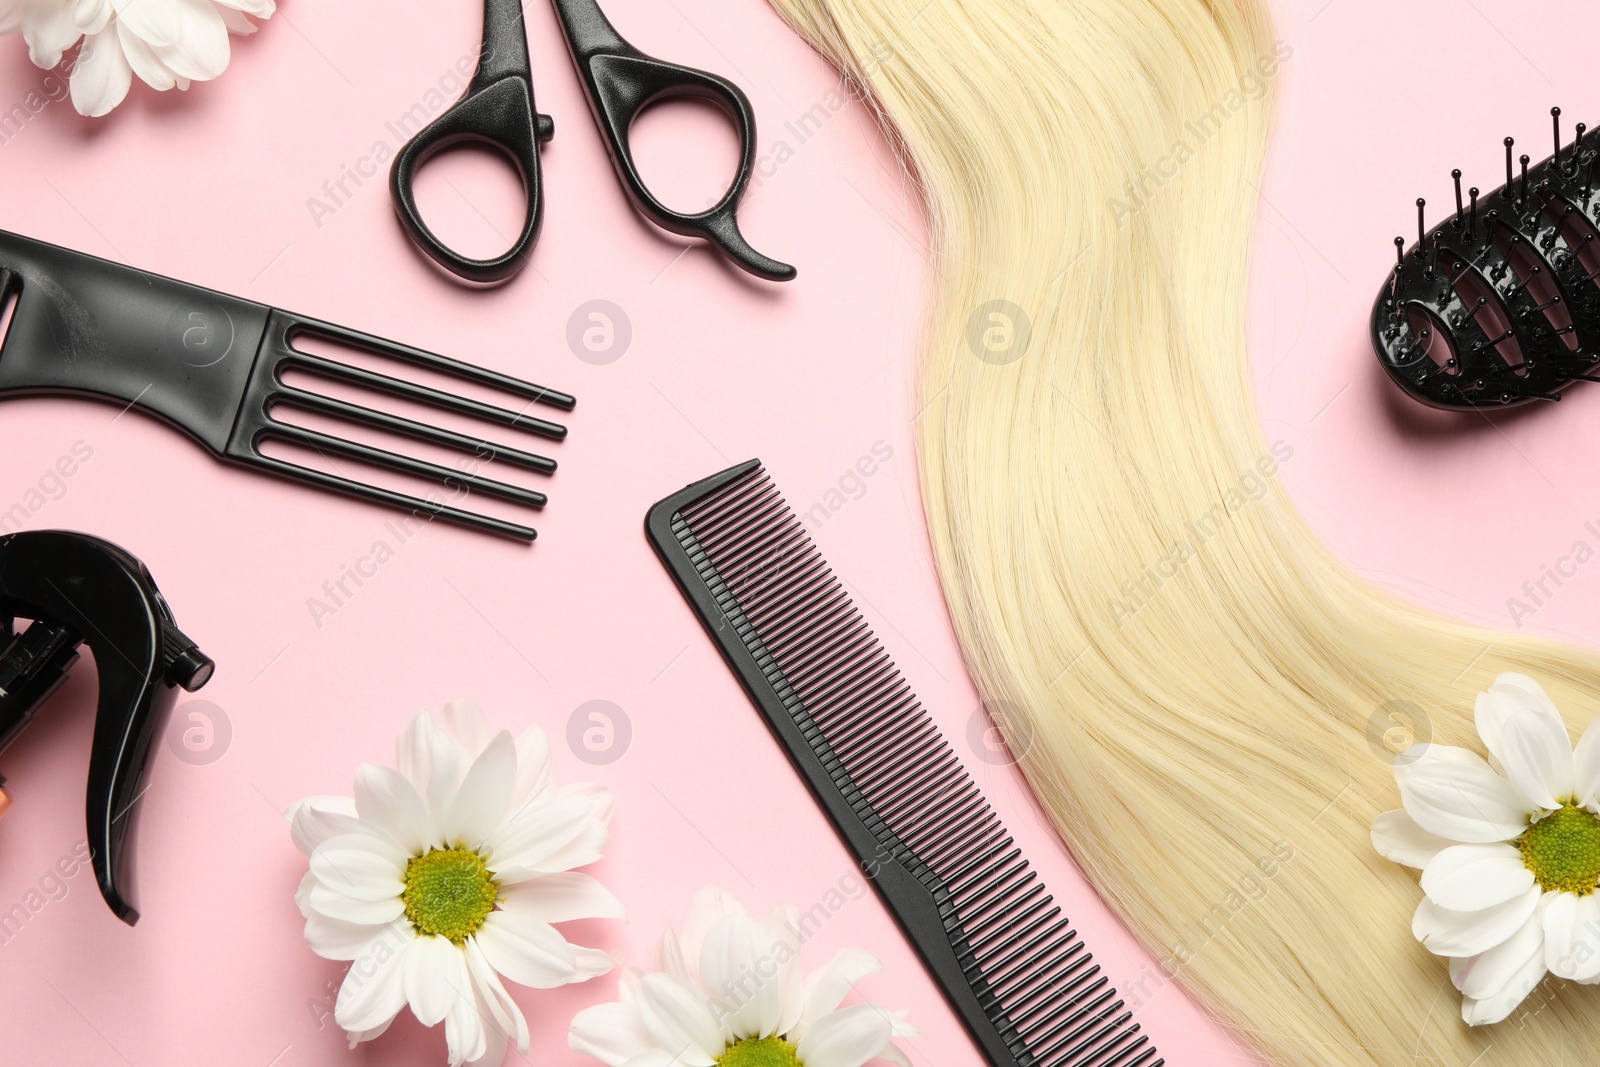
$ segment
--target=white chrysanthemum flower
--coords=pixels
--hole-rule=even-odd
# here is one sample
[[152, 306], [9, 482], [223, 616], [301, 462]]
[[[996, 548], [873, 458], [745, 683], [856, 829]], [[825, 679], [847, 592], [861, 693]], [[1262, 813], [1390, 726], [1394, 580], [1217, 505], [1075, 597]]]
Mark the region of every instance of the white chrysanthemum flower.
[[875, 957], [855, 950], [841, 950], [828, 965], [808, 976], [800, 972], [799, 957], [803, 933], [798, 909], [778, 907], [761, 923], [750, 917], [739, 903], [713, 886], [701, 891], [692, 901], [682, 937], [667, 929], [659, 945], [659, 972], [626, 969], [620, 982], [621, 1001], [589, 1007], [574, 1018], [569, 1036], [570, 1047], [614, 1067], [856, 1067], [875, 1057], [906, 1067], [910, 1061], [892, 1041], [896, 1036], [921, 1037], [923, 1033], [903, 1022], [904, 1012], [890, 1013], [868, 1003], [839, 1007], [858, 979], [882, 969]]
[[354, 798], [321, 797], [305, 800], [289, 811], [293, 838], [311, 865], [296, 895], [310, 948], [324, 958], [353, 961], [336, 998], [335, 1017], [354, 1045], [379, 1036], [406, 1005], [428, 1027], [444, 1021], [450, 1064], [499, 1064], [512, 1037], [523, 1054], [530, 1048], [527, 1023], [500, 976], [533, 988], [551, 988], [605, 974], [616, 961], [604, 951], [572, 945], [550, 924], [584, 918], [623, 916], [621, 904], [597, 880], [572, 870], [597, 861], [608, 840], [610, 794], [587, 784], [557, 789], [545, 734], [534, 726], [514, 742], [507, 731], [491, 735], [481, 710], [469, 702], [455, 702], [438, 717], [421, 711], [406, 726], [398, 742], [398, 770], [366, 763], [357, 772]]
[[1504, 1021], [1548, 973], [1586, 984], [1600, 983], [1600, 783], [1600, 720], [1587, 728], [1574, 751], [1564, 723], [1550, 698], [1532, 678], [1507, 672], [1476, 699], [1476, 728], [1490, 755], [1489, 763], [1467, 749], [1438, 745], [1415, 746], [1394, 765], [1404, 808], [1379, 815], [1372, 827], [1373, 846], [1388, 859], [1419, 869], [1425, 897], [1414, 915], [1412, 932], [1431, 953], [1450, 959], [1450, 976], [1463, 997], [1462, 1018], [1472, 1026]]
[[70, 69], [69, 90], [75, 109], [92, 118], [108, 113], [126, 98], [134, 73], [156, 90], [187, 89], [192, 82], [214, 79], [226, 69], [230, 56], [229, 34], [251, 34], [257, 28], [248, 16], [266, 20], [276, 11], [275, 0], [0, 0], [0, 34], [22, 32], [33, 63], [47, 70], [61, 65], [64, 54], [82, 39], [78, 52], [67, 59]]

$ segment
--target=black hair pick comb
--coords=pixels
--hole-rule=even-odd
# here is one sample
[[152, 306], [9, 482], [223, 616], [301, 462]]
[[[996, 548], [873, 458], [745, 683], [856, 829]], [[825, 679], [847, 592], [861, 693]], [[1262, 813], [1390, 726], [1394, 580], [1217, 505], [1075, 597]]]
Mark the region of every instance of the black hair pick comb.
[[[209, 682], [215, 666], [179, 628], [145, 565], [118, 546], [83, 533], [37, 530], [0, 537], [0, 751], [12, 743], [65, 678], [84, 643], [93, 650], [99, 689], [86, 796], [87, 842], [98, 887], [114, 914], [131, 925], [139, 915], [127, 899], [125, 842], [153, 741], [174, 686], [193, 691]], [[16, 633], [17, 619], [30, 620], [27, 627]]]
[[[279, 409], [362, 426], [442, 448], [547, 474], [557, 469], [553, 459], [284, 383], [287, 371], [560, 441], [566, 427], [525, 413], [534, 403], [571, 411], [576, 401], [569, 395], [387, 340], [0, 231], [0, 305], [15, 297], [14, 311], [0, 347], [0, 395], [84, 394], [147, 410], [185, 431], [220, 459], [446, 521], [531, 541], [536, 531], [525, 525], [373, 485], [268, 455], [261, 445], [274, 441], [371, 468], [394, 472], [538, 509], [546, 503], [545, 494], [468, 471], [401, 454], [274, 417]], [[294, 345], [302, 337], [341, 345], [521, 399], [521, 411], [505, 408], [310, 353]]]
[[1395, 238], [1398, 262], [1375, 302], [1371, 320], [1372, 343], [1383, 368], [1405, 392], [1425, 404], [1444, 409], [1481, 409], [1560, 399], [1561, 391], [1577, 380], [1600, 381], [1600, 184], [1595, 136], [1578, 123], [1573, 143], [1563, 145], [1559, 108], [1551, 108], [1554, 154], [1532, 167], [1528, 154], [1515, 158], [1513, 137], [1504, 138], [1506, 184], [1482, 196], [1474, 187], [1463, 200], [1461, 170], [1454, 170], [1455, 211], [1431, 230], [1425, 230], [1425, 200], [1417, 199], [1418, 242], [1407, 251], [1403, 237]]
[[696, 483], [653, 506], [646, 522], [647, 535], [686, 599], [993, 1067], [1161, 1067], [1158, 1054], [933, 723], [756, 459]]

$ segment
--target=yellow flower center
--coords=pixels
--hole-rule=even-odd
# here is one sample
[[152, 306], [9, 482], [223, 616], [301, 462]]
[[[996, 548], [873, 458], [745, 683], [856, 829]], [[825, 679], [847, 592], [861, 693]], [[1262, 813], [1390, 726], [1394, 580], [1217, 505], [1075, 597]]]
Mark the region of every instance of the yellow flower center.
[[799, 1067], [794, 1045], [782, 1038], [774, 1037], [740, 1039], [728, 1047], [717, 1061], [718, 1067]]
[[444, 937], [459, 946], [480, 928], [495, 906], [498, 895], [498, 884], [478, 852], [459, 847], [450, 849], [435, 849], [409, 860], [402, 878], [405, 915], [420, 934]]
[[1594, 893], [1600, 882], [1600, 818], [1579, 807], [1569, 798], [1562, 806], [1532, 825], [1516, 842], [1525, 864], [1543, 890], [1549, 892], [1569, 892], [1582, 896]]

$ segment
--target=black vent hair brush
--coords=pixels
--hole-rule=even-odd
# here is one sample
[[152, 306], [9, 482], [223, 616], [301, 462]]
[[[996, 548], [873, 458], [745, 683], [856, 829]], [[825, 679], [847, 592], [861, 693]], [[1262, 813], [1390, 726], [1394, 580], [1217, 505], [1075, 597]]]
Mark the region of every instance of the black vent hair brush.
[[1474, 186], [1463, 199], [1461, 170], [1454, 170], [1455, 211], [1430, 230], [1425, 229], [1425, 200], [1417, 199], [1417, 242], [1407, 250], [1403, 237], [1395, 237], [1398, 262], [1372, 308], [1371, 335], [1375, 352], [1390, 377], [1415, 400], [1443, 409], [1494, 408], [1555, 399], [1576, 380], [1600, 381], [1600, 179], [1600, 143], [1579, 123], [1572, 143], [1563, 144], [1559, 108], [1551, 108], [1554, 154], [1531, 167], [1529, 155], [1516, 156], [1513, 137], [1504, 138], [1506, 184], [1482, 196]]

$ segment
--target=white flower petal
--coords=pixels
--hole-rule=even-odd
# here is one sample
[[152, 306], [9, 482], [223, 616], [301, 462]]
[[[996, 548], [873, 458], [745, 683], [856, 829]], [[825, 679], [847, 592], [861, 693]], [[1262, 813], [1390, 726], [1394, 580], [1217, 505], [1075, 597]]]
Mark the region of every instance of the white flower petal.
[[573, 1051], [598, 1059], [608, 1067], [619, 1067], [654, 1047], [653, 1038], [645, 1027], [639, 1012], [633, 1005], [614, 1002], [595, 1005], [580, 1012], [573, 1019], [568, 1036], [568, 1045]]
[[357, 900], [379, 900], [400, 895], [404, 889], [401, 879], [404, 868], [404, 857], [395, 851], [393, 844], [367, 834], [348, 834], [330, 839], [317, 848], [310, 857], [310, 868], [322, 885]]
[[512, 1038], [519, 1052], [526, 1054], [530, 1044], [529, 1029], [523, 1012], [507, 991], [475, 940], [468, 938], [464, 947], [468, 972], [478, 1000], [501, 1032]]
[[433, 736], [437, 729], [437, 724], [428, 710], [421, 710], [412, 715], [403, 726], [396, 743], [396, 766], [399, 772], [407, 777], [424, 796], [428, 793], [431, 776], [433, 748]]
[[1516, 933], [1538, 905], [1541, 893], [1535, 885], [1520, 897], [1479, 911], [1467, 912], [1451, 911], [1426, 898], [1420, 903], [1414, 915], [1412, 929], [1414, 935], [1432, 954], [1449, 957], [1465, 957], [1479, 955], [1500, 944]]
[[532, 866], [516, 865], [496, 868], [497, 875], [504, 884], [509, 884], [547, 873], [555, 873], [589, 865], [601, 859], [610, 838], [609, 832], [603, 823], [591, 816], [581, 823], [577, 834], [558, 847], [546, 850]]
[[1462, 843], [1490, 843], [1510, 840], [1525, 831], [1533, 807], [1525, 802], [1507, 780], [1492, 771], [1481, 759], [1468, 760], [1424, 758], [1397, 776], [1404, 809], [1423, 830]]
[[1421, 870], [1437, 853], [1454, 843], [1423, 830], [1402, 808], [1380, 814], [1374, 821], [1371, 828], [1371, 840], [1375, 850], [1389, 860]]
[[275, 13], [276, 7], [274, 0], [213, 0], [217, 5], [246, 13], [265, 20]]
[[1557, 722], [1561, 722], [1560, 716], [1553, 703], [1536, 681], [1522, 674], [1506, 673], [1498, 676], [1489, 689], [1478, 694], [1475, 703], [1475, 726], [1490, 755], [1490, 762], [1498, 770], [1501, 765], [1502, 736], [1505, 722], [1518, 713], [1526, 711], [1545, 716]]
[[230, 34], [243, 36], [252, 34], [256, 31], [257, 27], [244, 12], [215, 0], [217, 4], [217, 11]]
[[294, 899], [297, 906], [303, 916], [308, 917], [315, 913], [310, 904], [310, 892], [317, 883], [315, 876], [308, 870], [299, 883]]
[[409, 721], [399, 740], [397, 765], [401, 773], [410, 779], [424, 797], [434, 821], [434, 833], [438, 833], [471, 759], [458, 741], [439, 726], [431, 713], [422, 710]]
[[679, 941], [684, 960], [696, 978], [703, 944], [707, 932], [714, 923], [726, 915], [743, 915], [747, 912], [738, 900], [717, 886], [706, 886], [697, 892], [690, 900]]
[[1498, 993], [1485, 999], [1463, 999], [1462, 1018], [1470, 1026], [1488, 1025], [1504, 1021], [1540, 982], [1546, 973], [1542, 953], [1536, 952], [1515, 972]]
[[572, 981], [584, 981], [608, 973], [620, 962], [621, 958], [601, 949], [572, 945], [575, 971]]
[[[445, 1027], [448, 1061], [452, 1067], [468, 1063], [478, 1063], [488, 1055], [490, 1047], [488, 1030], [472, 995], [456, 997], [451, 1004], [445, 1019]], [[503, 1059], [505, 1047], [503, 1037], [496, 1032], [496, 1041]]]
[[465, 1067], [501, 1067], [505, 1059], [508, 1046], [505, 1039], [492, 1033], [486, 1028], [486, 1034], [487, 1042], [484, 1054], [481, 1058], [466, 1061]]
[[839, 950], [831, 961], [805, 978], [805, 1000], [803, 1014], [793, 1034], [798, 1037], [804, 1035], [818, 1020], [837, 1009], [855, 982], [868, 975], [880, 971], [883, 967], [876, 957], [861, 951], [847, 948]]
[[789, 1034], [801, 1019], [805, 1005], [805, 978], [800, 965], [801, 942], [799, 933], [801, 926], [799, 910], [792, 906], [784, 905], [773, 909], [763, 921], [763, 925], [774, 946], [774, 961], [778, 970], [772, 979], [778, 995], [777, 1019], [774, 1029], [777, 1034]]
[[651, 1048], [630, 1060], [626, 1063], [625, 1067], [681, 1067], [682, 1061], [667, 1050], [659, 1048]]
[[446, 938], [435, 936], [419, 936], [407, 952], [404, 980], [406, 998], [418, 1020], [426, 1026], [433, 1026], [444, 1020], [455, 1001], [467, 995], [469, 986], [464, 953]]
[[1539, 683], [1529, 675], [1513, 672], [1506, 672], [1497, 676], [1492, 688], [1507, 687], [1520, 693], [1525, 706], [1558, 721], [1561, 717], [1556, 705]]
[[391, 954], [376, 953], [364, 966], [353, 966], [347, 973], [336, 998], [335, 1019], [342, 1028], [352, 1033], [371, 1030], [388, 1024], [405, 1005], [404, 975], [406, 958], [415, 939], [403, 944]]
[[892, 1030], [890, 1021], [880, 1009], [870, 1004], [858, 1004], [827, 1014], [816, 1021], [797, 1045], [796, 1056], [807, 1067], [859, 1067], [890, 1045]]
[[362, 764], [357, 772], [355, 783], [355, 803], [360, 817], [385, 833], [410, 854], [419, 855], [438, 842], [430, 839], [429, 829], [430, 819], [425, 803], [411, 781], [394, 769], [374, 764]]
[[555, 785], [554, 765], [551, 759], [548, 739], [543, 729], [536, 725], [528, 728], [516, 740], [518, 773], [512, 803], [514, 809], [553, 792]]
[[312, 797], [302, 801], [290, 808], [286, 814], [290, 824], [292, 838], [298, 849], [308, 858], [315, 848], [330, 838], [349, 833], [363, 833], [367, 829], [356, 814], [353, 799], [343, 797]]
[[379, 945], [388, 945], [390, 952], [415, 936], [411, 923], [402, 919], [383, 925], [358, 924], [331, 918], [313, 910], [306, 916], [305, 939], [314, 953], [326, 959], [352, 961], [377, 952]]
[[676, 932], [669, 927], [658, 941], [657, 955], [659, 967], [663, 972], [673, 974], [692, 982], [697, 982], [697, 964], [692, 970], [684, 956], [680, 940]]
[[441, 727], [461, 743], [469, 757], [474, 759], [484, 751], [493, 735], [484, 712], [476, 702], [468, 699], [447, 702], [439, 717]]
[[174, 0], [113, 0], [119, 22], [123, 23], [129, 31], [137, 35], [153, 47], [158, 47], [176, 44], [181, 38], [184, 25], [184, 12]]
[[85, 37], [69, 80], [69, 90], [74, 107], [80, 114], [90, 117], [99, 117], [108, 113], [125, 99], [131, 85], [132, 70], [119, 42], [117, 31], [113, 28]]
[[1596, 719], [1583, 733], [1574, 751], [1574, 776], [1573, 791], [1581, 807], [1592, 807], [1600, 796], [1600, 719]]
[[1474, 752], [1465, 748], [1428, 742], [1416, 744], [1407, 749], [1393, 762], [1392, 769], [1397, 782], [1402, 782], [1411, 769], [1431, 763], [1442, 763], [1475, 766], [1483, 762], [1483, 758]]
[[594, 831], [589, 802], [582, 798], [558, 798], [549, 801], [533, 802], [511, 814], [487, 843], [491, 867], [497, 872], [512, 868], [523, 868], [534, 871], [543, 870], [553, 873], [568, 868], [551, 863], [552, 857], [560, 857], [576, 839]]
[[449, 811], [471, 762], [468, 756], [457, 741], [439, 729], [431, 735], [430, 776], [425, 794], [434, 824], [433, 831], [440, 839], [444, 838], [444, 828]]
[[538, 876], [523, 882], [502, 886], [501, 903], [505, 910], [523, 912], [545, 923], [556, 923], [589, 918], [625, 918], [625, 911], [621, 902], [596, 879], [576, 871]]
[[1559, 720], [1538, 712], [1522, 711], [1503, 722], [1499, 756], [1507, 778], [1528, 803], [1546, 810], [1553, 810], [1560, 806], [1560, 799], [1573, 793], [1573, 749], [1564, 724]]
[[[725, 1040], [711, 1004], [703, 993], [681, 978], [664, 974], [646, 974], [639, 980], [636, 993], [637, 1005], [643, 1024], [661, 1048], [675, 1050], [680, 1062], [688, 1067], [710, 1067], [724, 1051]], [[821, 1064], [807, 1067], [827, 1067]]]
[[116, 11], [109, 0], [70, 0], [71, 16], [75, 24], [86, 34], [97, 34], [103, 30]]
[[[158, 0], [178, 8], [182, 21], [178, 41], [168, 44], [150, 42], [158, 58], [177, 75], [198, 81], [213, 79], [225, 71], [231, 58], [227, 27], [211, 0]], [[144, 7], [155, 0], [139, 0], [131, 6]]]
[[19, 32], [22, 28], [25, 5], [24, 0], [0, 0], [0, 35], [7, 35]]
[[1426, 895], [1441, 907], [1460, 912], [1478, 911], [1523, 895], [1535, 882], [1533, 872], [1525, 866], [1519, 850], [1508, 844], [1454, 845], [1439, 852], [1424, 868], [1421, 877], [1421, 886]]
[[350, 1031], [346, 1033], [348, 1048], [352, 1050], [362, 1043], [373, 1040], [385, 1033], [392, 1024], [393, 1017], [377, 1026], [366, 1030], [358, 1031]]
[[699, 973], [701, 986], [724, 1007], [721, 1020], [726, 1033], [735, 1039], [773, 1036], [777, 1032], [781, 1009], [776, 947], [763, 926], [746, 915], [726, 915], [711, 925], [706, 934], [700, 959]]
[[913, 1067], [911, 1060], [905, 1052], [891, 1042], [878, 1052], [876, 1057], [899, 1067]]
[[64, 51], [78, 41], [83, 34], [73, 20], [69, 6], [56, 0], [29, 0], [21, 26], [23, 38], [28, 47], [30, 60], [38, 67], [49, 70], [60, 64]]
[[1491, 998], [1501, 992], [1509, 981], [1535, 956], [1544, 957], [1543, 907], [1541, 905], [1515, 933], [1496, 947], [1478, 956], [1451, 959], [1451, 977], [1456, 986], [1466, 998], [1476, 1000]]
[[478, 849], [489, 841], [506, 813], [516, 775], [516, 753], [510, 735], [503, 731], [496, 735], [468, 769], [440, 827], [447, 842]]
[[1590, 894], [1583, 896], [1564, 892], [1549, 894], [1543, 906], [1543, 929], [1545, 949], [1545, 965], [1550, 972], [1558, 977], [1580, 981], [1593, 980], [1600, 972], [1600, 896]]
[[646, 972], [639, 968], [633, 967], [624, 968], [618, 979], [618, 988], [619, 998], [622, 1003], [632, 1006], [637, 1006], [637, 989]]
[[604, 825], [608, 825], [612, 815], [614, 798], [611, 790], [596, 783], [582, 782], [564, 786], [557, 790], [557, 795], [564, 797], [584, 797], [590, 799], [593, 816]]
[[486, 917], [483, 925], [474, 936], [488, 961], [498, 972], [520, 984], [534, 988], [552, 988], [572, 982], [577, 972], [577, 965], [572, 946], [549, 925], [524, 914], [510, 911], [493, 911]]
[[309, 903], [314, 910], [327, 917], [364, 925], [381, 925], [389, 923], [404, 914], [404, 905], [399, 896], [378, 900], [366, 900], [355, 898], [333, 889], [317, 880], [308, 894]]

